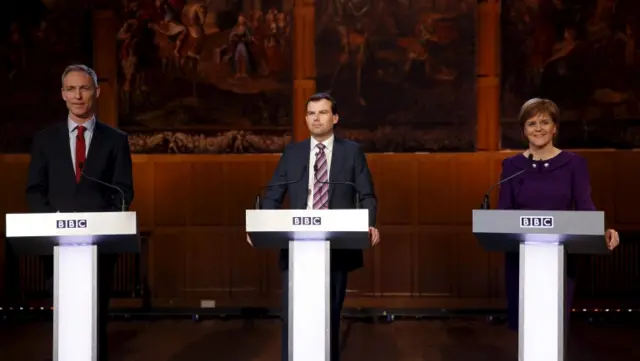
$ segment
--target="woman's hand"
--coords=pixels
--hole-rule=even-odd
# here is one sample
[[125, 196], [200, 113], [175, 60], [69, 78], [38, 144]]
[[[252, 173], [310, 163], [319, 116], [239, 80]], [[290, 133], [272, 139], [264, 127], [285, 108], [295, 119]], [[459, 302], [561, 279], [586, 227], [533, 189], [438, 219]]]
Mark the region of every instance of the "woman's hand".
[[612, 250], [619, 245], [619, 236], [618, 232], [612, 229], [608, 229], [607, 231], [606, 229], [605, 237], [607, 245], [610, 250]]

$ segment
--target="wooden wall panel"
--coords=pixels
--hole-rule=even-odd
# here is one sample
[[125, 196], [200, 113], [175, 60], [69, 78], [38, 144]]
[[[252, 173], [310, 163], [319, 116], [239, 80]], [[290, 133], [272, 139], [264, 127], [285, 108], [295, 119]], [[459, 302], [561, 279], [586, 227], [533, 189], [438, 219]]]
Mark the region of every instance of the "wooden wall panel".
[[292, 50], [293, 89], [292, 106], [293, 121], [292, 128], [294, 141], [299, 141], [307, 137], [309, 133], [306, 125], [300, 116], [306, 113], [306, 102], [310, 96], [316, 92], [316, 65], [315, 38], [316, 34], [315, 23], [315, 2], [310, 0], [294, 0], [292, 36], [293, 43]]
[[[500, 165], [503, 158], [512, 154], [507, 151], [463, 154], [396, 154], [368, 156], [380, 205], [378, 217], [382, 240], [380, 246], [365, 252], [365, 267], [350, 276], [347, 307], [470, 307], [477, 308], [502, 306], [504, 302], [502, 254], [483, 252], [471, 233], [471, 209], [479, 207], [486, 189], [499, 179]], [[138, 212], [141, 230], [149, 232], [148, 285], [153, 306], [184, 307], [199, 307], [202, 300], [215, 300], [218, 306], [279, 306], [280, 276], [277, 266], [277, 251], [256, 250], [246, 245], [244, 233], [244, 210], [255, 206], [255, 197], [262, 186], [267, 183], [277, 163], [279, 155], [222, 156], [134, 155], [135, 199], [132, 208]], [[637, 206], [640, 202], [640, 173], [640, 151], [586, 151], [582, 153], [589, 161], [594, 200], [598, 207], [608, 212], [608, 225], [625, 230], [640, 230]], [[2, 194], [0, 209], [5, 212], [26, 212], [24, 196], [28, 156], [20, 155], [0, 155], [0, 187]], [[620, 266], [639, 251], [637, 246], [625, 245], [616, 256], [593, 263], [604, 272], [614, 273], [629, 268]], [[617, 289], [633, 283], [637, 273], [630, 270], [619, 278]], [[607, 283], [599, 273], [593, 276], [595, 289]], [[127, 258], [119, 268], [131, 267], [133, 259]], [[496, 206], [498, 189], [492, 193], [492, 206]], [[124, 276], [125, 289], [132, 279]], [[5, 247], [0, 247], [1, 257]]]
[[387, 243], [381, 243], [377, 255], [375, 265], [381, 265], [379, 272], [380, 284], [381, 292], [378, 293], [383, 296], [408, 296], [412, 294], [414, 289], [412, 281], [413, 279], [412, 268], [416, 267], [411, 255], [415, 242], [413, 233], [410, 227], [398, 226], [389, 226], [381, 225], [379, 229], [381, 233], [386, 238]]
[[181, 300], [184, 296], [184, 289], [186, 276], [186, 268], [191, 266], [186, 260], [188, 248], [186, 246], [190, 237], [191, 233], [181, 228], [163, 229], [153, 232], [149, 247], [149, 256], [151, 260], [150, 264], [150, 289], [152, 293], [152, 298], [168, 300], [169, 304], [173, 303], [173, 300]]
[[[422, 157], [416, 162], [419, 170], [416, 186], [417, 190], [415, 199], [417, 204], [417, 220], [419, 224], [445, 225], [450, 223], [454, 216], [455, 208], [450, 206], [453, 199], [455, 191], [451, 184], [451, 175], [454, 174], [455, 165], [453, 156], [441, 155], [434, 155], [429, 157]], [[425, 186], [428, 184], [440, 186]]]
[[425, 297], [434, 296], [439, 297], [443, 296], [448, 297], [454, 297], [456, 291], [454, 288], [456, 276], [456, 269], [454, 266], [455, 252], [454, 227], [437, 225], [433, 226], [419, 226], [414, 233], [415, 247], [412, 253], [411, 262], [414, 280], [415, 280], [412, 294]]
[[[165, 227], [184, 227], [188, 225], [189, 206], [191, 203], [189, 196], [192, 189], [191, 172], [192, 165], [190, 162], [168, 161], [161, 161], [154, 165], [154, 170], [155, 176], [153, 180], [153, 196], [155, 205], [153, 209], [154, 213], [154, 226]], [[219, 165], [213, 163], [212, 167], [218, 167]]]
[[622, 153], [618, 156], [609, 157], [609, 166], [615, 170], [612, 175], [612, 190], [613, 195], [612, 202], [614, 218], [612, 223], [625, 227], [633, 227], [640, 223], [640, 214], [638, 198], [640, 179], [640, 164], [638, 160], [640, 156], [640, 152], [636, 151]]
[[414, 217], [418, 204], [417, 199], [414, 195], [417, 193], [418, 186], [418, 167], [416, 162], [412, 162], [409, 157], [400, 157], [396, 162], [386, 162], [382, 159], [373, 159], [369, 162], [378, 202], [377, 222], [384, 225], [409, 225], [417, 223]]
[[154, 163], [150, 161], [147, 156], [139, 156], [134, 159], [133, 166], [134, 192], [134, 198], [137, 200], [131, 206], [131, 210], [138, 212], [139, 226], [142, 230], [151, 230], [154, 226], [154, 208], [155, 204], [154, 199], [155, 181], [154, 183], [155, 173]]
[[501, 61], [500, 50], [500, 15], [501, 9], [499, 0], [478, 1], [477, 9], [478, 13], [476, 27], [477, 38], [476, 47], [477, 77], [476, 85], [477, 95], [476, 150], [483, 151], [495, 151], [500, 149], [500, 125], [499, 121], [501, 113], [500, 95], [501, 91], [500, 80]]
[[117, 37], [119, 27], [119, 20], [112, 11], [104, 10], [98, 10], [93, 12], [93, 38], [94, 42], [93, 63], [93, 67], [99, 78], [99, 84], [101, 92], [97, 102], [97, 116], [100, 120], [113, 126], [117, 126], [118, 120], [118, 102], [119, 98], [117, 48], [117, 42], [113, 40]]

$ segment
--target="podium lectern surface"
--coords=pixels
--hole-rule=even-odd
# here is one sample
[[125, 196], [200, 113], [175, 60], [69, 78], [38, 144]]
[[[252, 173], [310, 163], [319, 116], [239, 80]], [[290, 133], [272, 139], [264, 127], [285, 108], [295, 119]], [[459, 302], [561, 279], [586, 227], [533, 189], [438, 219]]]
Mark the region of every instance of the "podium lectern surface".
[[295, 240], [299, 242], [303, 241], [318, 240], [329, 241], [331, 249], [364, 249], [370, 247], [369, 234], [369, 214], [367, 209], [348, 209], [344, 210], [246, 210], [246, 229], [255, 248], [266, 248], [287, 249], [290, 245], [289, 241]]
[[83, 360], [92, 361], [97, 360], [97, 278], [98, 250], [109, 253], [122, 252], [139, 252], [139, 241], [137, 235], [136, 212], [97, 212], [93, 213], [44, 213], [6, 214], [6, 236], [10, 245], [20, 254], [54, 254], [54, 312], [53, 361]]
[[604, 239], [604, 212], [598, 211], [575, 211], [501, 210], [473, 210], [473, 233], [486, 251], [497, 251], [518, 252], [520, 243], [557, 243], [563, 245], [568, 253], [585, 254], [611, 254]]
[[99, 245], [99, 253], [140, 253], [140, 245], [137, 235], [137, 218], [135, 212], [89, 212], [85, 213], [30, 213], [6, 214], [6, 236], [10, 245], [17, 254], [45, 255], [53, 254], [53, 246]]
[[565, 301], [565, 253], [599, 254], [610, 254], [604, 236], [604, 212], [594, 211], [547, 211], [525, 210], [473, 210], [473, 233], [486, 251], [520, 252], [519, 295], [519, 361], [563, 361], [565, 356], [566, 332], [564, 327], [566, 306]]
[[289, 275], [288, 294], [289, 298], [288, 321], [288, 351], [288, 361], [328, 361], [330, 357], [330, 254], [331, 248], [350, 249], [370, 248], [369, 233], [369, 211], [365, 209], [353, 209], [351, 210], [246, 210], [246, 229], [255, 247], [289, 249]]

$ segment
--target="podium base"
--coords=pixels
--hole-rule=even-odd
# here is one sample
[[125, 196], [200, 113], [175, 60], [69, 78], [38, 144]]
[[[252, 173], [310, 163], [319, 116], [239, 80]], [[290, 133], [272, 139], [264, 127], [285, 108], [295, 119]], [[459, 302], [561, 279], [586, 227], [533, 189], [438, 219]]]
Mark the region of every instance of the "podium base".
[[330, 361], [330, 242], [323, 240], [289, 241], [289, 269], [288, 352], [288, 361]]
[[519, 320], [519, 361], [564, 361], [566, 336], [564, 327], [565, 315], [565, 253], [564, 246], [547, 239], [545, 242], [533, 243], [525, 243], [520, 245]]
[[97, 361], [97, 294], [98, 258], [97, 245], [79, 245], [77, 246], [54, 246], [54, 272], [53, 361]]

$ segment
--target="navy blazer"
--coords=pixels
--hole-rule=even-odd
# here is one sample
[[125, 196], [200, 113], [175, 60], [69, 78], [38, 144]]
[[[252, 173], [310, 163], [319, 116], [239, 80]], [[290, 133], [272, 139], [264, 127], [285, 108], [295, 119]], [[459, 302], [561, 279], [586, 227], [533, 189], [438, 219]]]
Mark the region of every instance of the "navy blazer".
[[[26, 193], [29, 210], [36, 213], [58, 212], [82, 212], [121, 211], [122, 197], [118, 191], [84, 177], [77, 183], [69, 143], [69, 130], [66, 122], [61, 122], [38, 133], [34, 139], [29, 167]], [[126, 207], [130, 205], [134, 197], [132, 173], [132, 163], [127, 134], [98, 121], [96, 121], [83, 172], [87, 175], [118, 187], [124, 192]]]
[[[301, 142], [289, 144], [285, 149], [269, 184], [275, 184], [285, 182], [296, 182], [287, 185], [270, 187], [264, 193], [261, 209], [280, 209], [288, 192], [290, 209], [307, 209], [309, 181], [310, 138]], [[376, 222], [377, 202], [372, 179], [364, 153], [358, 144], [335, 136], [330, 169], [329, 182], [350, 182], [356, 185], [361, 207], [369, 210], [369, 218], [370, 226], [375, 226]], [[328, 205], [329, 209], [352, 209], [356, 207], [355, 201], [356, 191], [351, 185], [343, 184], [330, 184]], [[353, 271], [363, 266], [362, 250], [331, 250], [331, 270]], [[281, 250], [279, 264], [280, 268], [284, 270], [288, 267], [288, 250]]]

